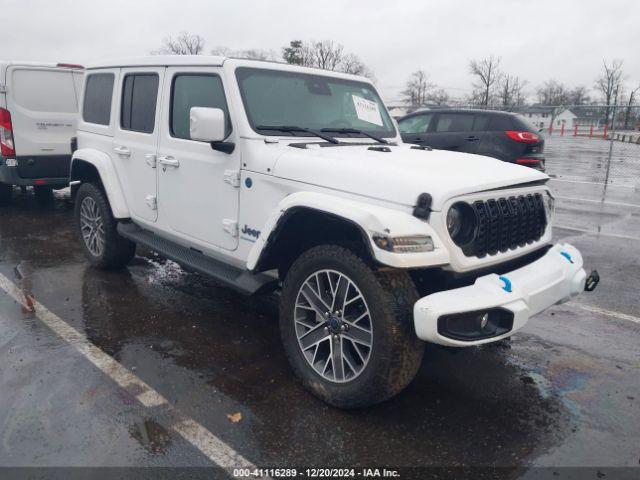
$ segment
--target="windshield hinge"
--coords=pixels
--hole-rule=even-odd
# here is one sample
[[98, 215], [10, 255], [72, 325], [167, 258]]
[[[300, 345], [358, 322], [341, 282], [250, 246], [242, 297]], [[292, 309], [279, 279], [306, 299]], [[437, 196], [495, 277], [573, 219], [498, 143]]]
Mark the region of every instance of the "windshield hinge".
[[231, 235], [233, 237], [237, 237], [238, 235], [238, 225], [237, 221], [230, 219], [223, 219], [223, 227], [224, 231]]
[[224, 182], [229, 184], [233, 187], [235, 188], [239, 188], [240, 186], [240, 172], [235, 170], [225, 170], [224, 173]]

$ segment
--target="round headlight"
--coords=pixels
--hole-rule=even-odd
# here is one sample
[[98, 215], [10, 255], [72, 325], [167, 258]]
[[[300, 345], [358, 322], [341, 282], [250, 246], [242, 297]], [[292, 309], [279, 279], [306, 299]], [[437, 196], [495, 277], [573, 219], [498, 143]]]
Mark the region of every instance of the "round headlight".
[[469, 204], [462, 202], [457, 202], [448, 210], [446, 221], [449, 234], [456, 245], [461, 246], [468, 244], [474, 238], [477, 225], [477, 220], [475, 212]]
[[461, 227], [461, 215], [459, 206], [457, 204], [452, 206], [449, 210], [447, 214], [446, 222], [448, 231], [451, 237], [454, 238], [457, 236]]

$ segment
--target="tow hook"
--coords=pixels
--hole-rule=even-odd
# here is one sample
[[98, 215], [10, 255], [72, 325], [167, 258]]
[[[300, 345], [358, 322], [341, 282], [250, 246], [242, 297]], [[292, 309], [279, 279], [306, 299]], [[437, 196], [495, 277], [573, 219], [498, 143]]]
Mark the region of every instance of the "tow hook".
[[590, 292], [594, 291], [598, 284], [600, 280], [599, 274], [598, 274], [597, 270], [592, 270], [588, 277], [586, 278], [584, 290], [588, 292]]

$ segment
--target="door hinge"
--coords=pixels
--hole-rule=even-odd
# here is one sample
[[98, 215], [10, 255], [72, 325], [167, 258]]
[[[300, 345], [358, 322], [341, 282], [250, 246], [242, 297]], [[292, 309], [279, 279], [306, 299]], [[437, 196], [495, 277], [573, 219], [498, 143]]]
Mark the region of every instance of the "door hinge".
[[146, 202], [149, 207], [153, 210], [157, 210], [157, 197], [152, 195], [148, 195], [147, 197], [146, 195]]
[[240, 186], [240, 172], [235, 170], [225, 170], [224, 173], [224, 182], [229, 184], [233, 187], [235, 188], [239, 188]]
[[229, 219], [224, 219], [223, 222], [223, 227], [224, 231], [228, 233], [233, 237], [237, 237], [238, 235], [238, 225], [237, 221]]
[[0, 84], [0, 93], [5, 93], [7, 92], [7, 88], [6, 85], [2, 84]]

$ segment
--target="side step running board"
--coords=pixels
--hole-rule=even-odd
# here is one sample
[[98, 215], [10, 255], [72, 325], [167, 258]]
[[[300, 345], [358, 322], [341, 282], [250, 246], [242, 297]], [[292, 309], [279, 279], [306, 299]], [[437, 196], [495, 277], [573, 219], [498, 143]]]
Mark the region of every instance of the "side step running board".
[[247, 270], [241, 269], [211, 258], [196, 250], [184, 247], [164, 238], [160, 237], [149, 231], [143, 229], [132, 223], [119, 223], [117, 228], [120, 235], [139, 244], [143, 245], [167, 258], [176, 262], [187, 269], [212, 277], [213, 279], [242, 293], [248, 295], [267, 293], [276, 289], [278, 285], [277, 279], [265, 274], [253, 274]]

